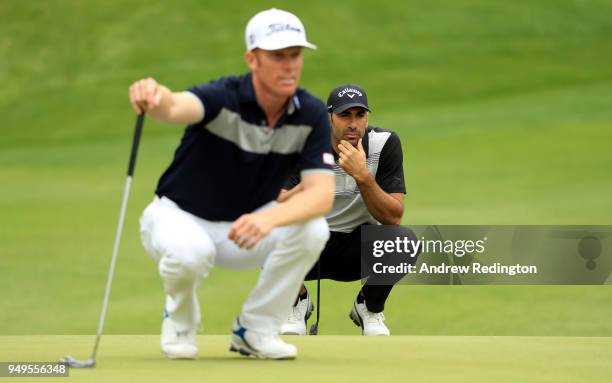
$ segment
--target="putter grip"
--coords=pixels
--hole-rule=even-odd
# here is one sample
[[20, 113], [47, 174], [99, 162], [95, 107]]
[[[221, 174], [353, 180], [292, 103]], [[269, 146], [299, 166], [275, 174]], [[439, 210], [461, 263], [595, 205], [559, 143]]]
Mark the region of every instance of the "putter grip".
[[127, 175], [130, 177], [133, 176], [137, 155], [140, 140], [143, 126], [144, 118], [145, 115], [144, 112], [137, 116], [132, 145]]

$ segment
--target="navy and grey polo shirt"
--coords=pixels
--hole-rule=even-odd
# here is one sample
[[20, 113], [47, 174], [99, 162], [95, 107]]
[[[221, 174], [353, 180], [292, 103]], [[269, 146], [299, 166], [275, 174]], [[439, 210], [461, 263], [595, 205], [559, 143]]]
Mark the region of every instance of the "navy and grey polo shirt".
[[[371, 174], [375, 176], [375, 180], [382, 190], [388, 193], [406, 193], [403, 168], [403, 153], [400, 140], [397, 134], [390, 130], [368, 126], [363, 137], [362, 142], [366, 156], [366, 165]], [[336, 163], [333, 167], [335, 179], [335, 195], [332, 210], [325, 216], [331, 232], [342, 232], [349, 233], [359, 226], [365, 223], [372, 224], [380, 224], [369, 212], [354, 178], [344, 171], [337, 162], [338, 158], [335, 154]], [[283, 186], [289, 190], [300, 182], [299, 174], [296, 170]]]
[[289, 102], [286, 111], [272, 130], [267, 126], [266, 115], [256, 101], [251, 73], [238, 77], [226, 77], [187, 89], [202, 102], [205, 111], [203, 120], [187, 127], [171, 164], [160, 178], [156, 192], [157, 196], [165, 196], [178, 204], [182, 209], [202, 218], [213, 221], [233, 221], [243, 214], [251, 212], [276, 198], [285, 180], [297, 165], [302, 171], [302, 175], [318, 171], [332, 175], [331, 132], [326, 108], [323, 102], [299, 88]]

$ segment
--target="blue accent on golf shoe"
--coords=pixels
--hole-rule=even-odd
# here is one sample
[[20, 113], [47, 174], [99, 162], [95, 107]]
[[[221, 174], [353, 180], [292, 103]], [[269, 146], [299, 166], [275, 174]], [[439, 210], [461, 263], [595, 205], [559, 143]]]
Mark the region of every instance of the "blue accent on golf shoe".
[[238, 330], [233, 330], [233, 334], [239, 336], [242, 340], [246, 342], [244, 338], [244, 335], [247, 329], [241, 326]]
[[[237, 317], [236, 322], [239, 327], [237, 330], [232, 330], [232, 333], [240, 338], [240, 339], [244, 344], [247, 347], [252, 351], [254, 352], [258, 351], [256, 349], [252, 347], [246, 339], [245, 336], [247, 329], [240, 325], [239, 319]], [[238, 348], [238, 352], [239, 350], [242, 355], [250, 355], [250, 352], [241, 348]], [[230, 349], [230, 351], [234, 351], [232, 350]]]
[[[232, 339], [230, 347], [230, 351], [235, 352], [239, 352], [241, 355], [248, 356], [252, 355], [262, 359], [274, 359], [278, 360], [285, 359], [295, 359], [297, 352], [295, 346], [286, 344], [277, 336], [258, 333], [254, 331], [250, 331], [246, 328], [242, 326], [237, 318], [232, 329]], [[250, 342], [256, 343], [258, 347], [254, 347]], [[248, 334], [250, 341], [246, 340]]]

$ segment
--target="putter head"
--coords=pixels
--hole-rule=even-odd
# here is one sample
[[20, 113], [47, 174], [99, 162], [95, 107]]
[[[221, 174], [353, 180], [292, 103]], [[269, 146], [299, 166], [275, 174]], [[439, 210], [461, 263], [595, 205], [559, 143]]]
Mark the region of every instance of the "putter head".
[[71, 368], [94, 368], [96, 363], [94, 359], [89, 359], [85, 361], [80, 361], [68, 355], [67, 355], [58, 361], [61, 363], [65, 363], [66, 364]]
[[317, 335], [318, 333], [318, 323], [317, 325], [316, 323], [311, 326], [309, 331], [309, 335]]

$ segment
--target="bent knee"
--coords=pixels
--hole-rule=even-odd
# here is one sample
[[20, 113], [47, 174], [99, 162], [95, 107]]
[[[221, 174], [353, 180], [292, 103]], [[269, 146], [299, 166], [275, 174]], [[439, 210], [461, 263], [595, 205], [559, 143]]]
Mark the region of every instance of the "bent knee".
[[326, 220], [322, 217], [319, 217], [305, 222], [299, 225], [299, 231], [303, 246], [304, 246], [306, 251], [314, 256], [318, 256], [323, 249], [330, 236], [329, 227]]
[[205, 277], [214, 264], [214, 249], [208, 248], [191, 248], [187, 249], [178, 247], [170, 251], [163, 251], [164, 255], [160, 259], [158, 267], [160, 275], [164, 278], [181, 279], [191, 279]]
[[177, 280], [190, 279], [194, 279], [207, 276], [211, 264], [204, 259], [194, 260], [187, 260], [180, 258], [172, 258], [167, 256], [163, 256], [160, 261], [158, 267], [160, 275], [165, 279], [173, 279]]

